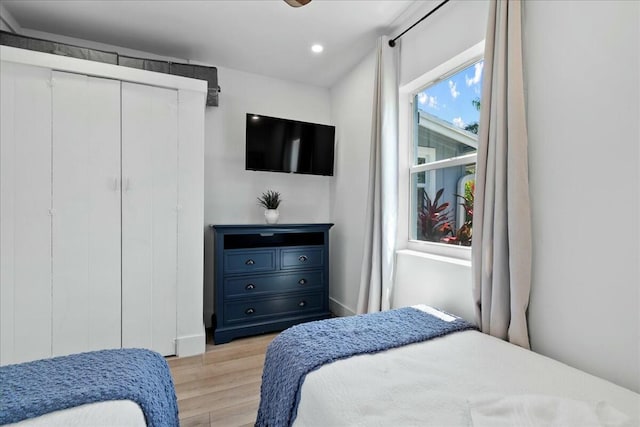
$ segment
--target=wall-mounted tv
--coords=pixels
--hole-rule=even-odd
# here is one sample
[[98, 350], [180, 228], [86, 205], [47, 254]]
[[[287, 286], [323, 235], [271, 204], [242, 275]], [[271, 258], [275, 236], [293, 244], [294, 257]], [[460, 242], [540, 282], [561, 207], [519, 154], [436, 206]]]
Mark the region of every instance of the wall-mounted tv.
[[246, 117], [246, 169], [250, 170], [322, 175], [333, 176], [335, 130], [334, 126], [303, 122], [248, 113]]

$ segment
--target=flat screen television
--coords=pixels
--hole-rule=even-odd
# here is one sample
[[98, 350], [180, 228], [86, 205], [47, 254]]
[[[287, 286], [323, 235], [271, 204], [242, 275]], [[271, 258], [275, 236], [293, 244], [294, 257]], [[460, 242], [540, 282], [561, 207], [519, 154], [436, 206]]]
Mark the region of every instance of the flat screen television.
[[303, 122], [248, 113], [246, 117], [246, 170], [267, 171], [333, 176], [335, 130], [334, 126]]

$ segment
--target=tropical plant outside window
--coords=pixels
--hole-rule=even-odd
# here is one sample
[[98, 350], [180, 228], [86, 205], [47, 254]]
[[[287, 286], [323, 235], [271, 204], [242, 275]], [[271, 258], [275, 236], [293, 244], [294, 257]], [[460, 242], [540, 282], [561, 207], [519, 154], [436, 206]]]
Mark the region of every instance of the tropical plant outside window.
[[411, 168], [411, 201], [412, 223], [411, 238], [415, 240], [470, 246], [472, 241], [473, 219], [473, 207], [475, 191], [475, 173], [481, 94], [483, 61], [481, 60], [445, 75], [413, 96], [413, 160]]

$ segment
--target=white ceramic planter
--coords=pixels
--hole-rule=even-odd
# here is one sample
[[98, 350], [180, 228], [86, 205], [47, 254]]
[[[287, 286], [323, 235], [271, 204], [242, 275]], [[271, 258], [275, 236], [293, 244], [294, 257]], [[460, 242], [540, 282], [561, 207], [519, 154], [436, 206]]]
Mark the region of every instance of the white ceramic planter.
[[264, 214], [266, 223], [269, 224], [276, 224], [278, 221], [279, 215], [279, 211], [276, 209], [266, 209]]

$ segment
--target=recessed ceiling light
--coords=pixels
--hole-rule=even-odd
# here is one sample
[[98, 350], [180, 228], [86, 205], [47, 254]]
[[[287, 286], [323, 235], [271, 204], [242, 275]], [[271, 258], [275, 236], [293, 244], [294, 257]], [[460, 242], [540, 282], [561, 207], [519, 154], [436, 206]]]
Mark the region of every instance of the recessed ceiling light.
[[315, 53], [321, 53], [323, 50], [324, 49], [322, 45], [318, 44], [314, 44], [313, 46], [312, 44], [311, 50]]
[[253, 115], [252, 118], [254, 120], [258, 120], [260, 117], [257, 115]]

